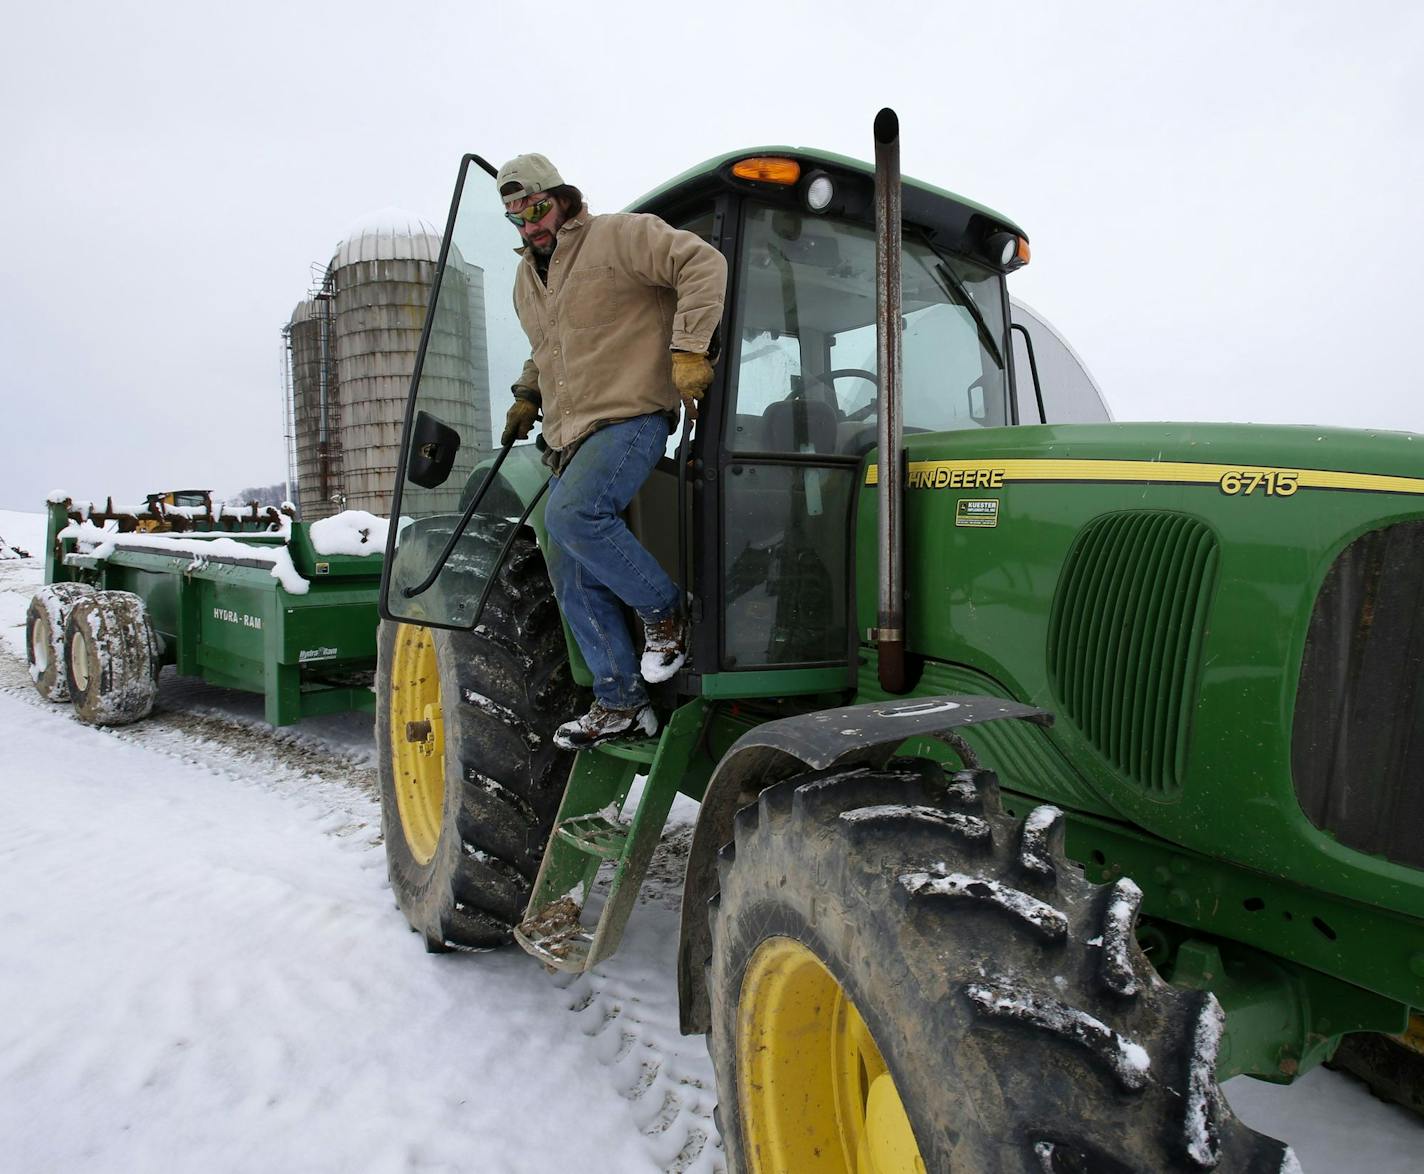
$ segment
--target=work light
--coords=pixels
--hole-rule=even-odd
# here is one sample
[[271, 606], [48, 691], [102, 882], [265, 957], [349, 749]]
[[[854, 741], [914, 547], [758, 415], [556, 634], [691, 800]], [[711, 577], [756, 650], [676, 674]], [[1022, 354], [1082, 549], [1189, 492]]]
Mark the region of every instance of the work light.
[[814, 212], [825, 212], [835, 195], [835, 186], [830, 176], [822, 172], [813, 172], [808, 177], [803, 189], [803, 198], [807, 207]]

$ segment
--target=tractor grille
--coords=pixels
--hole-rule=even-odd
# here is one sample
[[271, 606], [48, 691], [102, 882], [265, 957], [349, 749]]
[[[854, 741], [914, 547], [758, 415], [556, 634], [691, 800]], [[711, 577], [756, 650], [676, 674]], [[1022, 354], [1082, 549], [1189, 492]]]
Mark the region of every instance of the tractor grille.
[[1141, 511], [1106, 515], [1087, 525], [1069, 556], [1053, 603], [1048, 646], [1049, 667], [1061, 708], [1116, 769], [1142, 787], [1161, 794], [1177, 791], [1182, 776], [1199, 650], [1218, 559], [1217, 543], [1211, 529], [1196, 519], [1174, 513]]
[[1323, 584], [1310, 620], [1297, 693], [1292, 748], [1292, 770], [1298, 798], [1309, 820], [1348, 846], [1417, 868], [1424, 868], [1424, 732], [1424, 521], [1408, 521], [1367, 533], [1350, 544], [1334, 563]]

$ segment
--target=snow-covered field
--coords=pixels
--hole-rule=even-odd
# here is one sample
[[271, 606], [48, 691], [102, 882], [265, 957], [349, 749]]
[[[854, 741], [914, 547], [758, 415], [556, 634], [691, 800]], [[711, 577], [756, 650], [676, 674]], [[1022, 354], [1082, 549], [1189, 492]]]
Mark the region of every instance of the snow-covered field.
[[[552, 977], [520, 952], [429, 956], [407, 929], [386, 886], [369, 717], [337, 716], [276, 733], [261, 723], [259, 700], [165, 675], [156, 715], [118, 732], [85, 727], [32, 691], [24, 664], [24, 607], [42, 577], [43, 517], [0, 511], [0, 537], [36, 557], [0, 560], [0, 804], [0, 1169], [18, 1171], [579, 1171], [716, 1171], [723, 1165], [712, 1114], [716, 1094], [702, 1039], [678, 1036], [673, 958], [677, 912], [677, 857], [696, 809], [681, 806], [620, 954], [590, 975]], [[1238, 1078], [1226, 1087], [1232, 1106], [1252, 1125], [1292, 1143], [1305, 1171], [1414, 1172], [1424, 1131], [1417, 1119], [1375, 1100], [1351, 1079], [1318, 1069], [1287, 1089]]]

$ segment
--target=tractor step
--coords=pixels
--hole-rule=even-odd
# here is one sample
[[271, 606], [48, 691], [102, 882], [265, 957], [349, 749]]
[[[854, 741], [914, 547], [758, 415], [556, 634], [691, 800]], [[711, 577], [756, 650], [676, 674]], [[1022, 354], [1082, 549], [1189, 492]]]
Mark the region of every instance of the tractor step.
[[[548, 967], [581, 973], [616, 950], [674, 797], [696, 754], [708, 708], [699, 698], [674, 711], [656, 740], [614, 740], [578, 753], [523, 921], [513, 932], [519, 945]], [[593, 926], [583, 925], [582, 917], [602, 865], [613, 866], [608, 890]], [[638, 774], [648, 776], [630, 819], [619, 817]]]
[[621, 857], [628, 839], [630, 825], [601, 814], [571, 818], [559, 824], [555, 833], [559, 839], [585, 853], [605, 859], [615, 860]]
[[631, 738], [627, 739], [615, 739], [599, 744], [595, 751], [612, 758], [649, 765], [654, 761], [661, 739], [643, 738]]
[[578, 973], [587, 968], [587, 958], [594, 939], [592, 934], [579, 923], [580, 907], [570, 896], [550, 904], [537, 916], [529, 917], [514, 930], [515, 941], [528, 953], [552, 969]]

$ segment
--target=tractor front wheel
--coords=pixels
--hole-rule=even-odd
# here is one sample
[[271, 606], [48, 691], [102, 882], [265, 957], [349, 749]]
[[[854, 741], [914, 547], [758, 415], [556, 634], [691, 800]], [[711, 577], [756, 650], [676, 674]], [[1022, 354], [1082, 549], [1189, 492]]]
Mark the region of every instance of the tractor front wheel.
[[955, 1174], [1170, 1171], [1282, 1172], [1296, 1168], [1288, 1148], [1238, 1123], [1222, 1098], [1214, 1072], [1222, 1012], [1209, 994], [1170, 988], [1152, 969], [1133, 938], [1139, 892], [1130, 881], [1091, 886], [1061, 853], [1063, 815], [1043, 806], [1017, 824], [1002, 814], [992, 773], [979, 771], [948, 775], [936, 764], [901, 759], [883, 770], [816, 771], [772, 786], [737, 816], [734, 843], [723, 850], [714, 908], [709, 1047], [716, 1070], [730, 1170], [880, 1174], [954, 1170]]
[[574, 756], [553, 746], [553, 731], [581, 708], [582, 694], [572, 682], [560, 619], [540, 553], [532, 539], [519, 539], [499, 573], [480, 624], [472, 633], [383, 621], [379, 630], [376, 726], [384, 836], [389, 876], [400, 909], [432, 953], [451, 948], [490, 948], [508, 943], [523, 914]]

